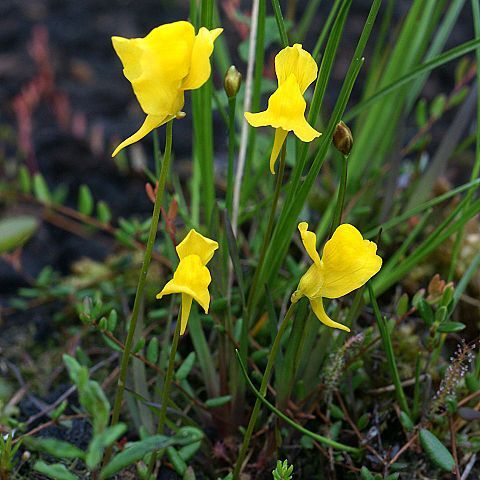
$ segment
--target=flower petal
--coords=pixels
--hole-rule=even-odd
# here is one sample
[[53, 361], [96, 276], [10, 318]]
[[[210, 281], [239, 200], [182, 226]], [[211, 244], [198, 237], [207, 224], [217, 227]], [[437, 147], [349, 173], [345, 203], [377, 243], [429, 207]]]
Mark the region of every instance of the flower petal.
[[153, 130], [158, 127], [162, 125], [168, 121], [173, 118], [173, 116], [159, 117], [152, 115], [147, 115], [144, 122], [137, 132], [132, 135], [126, 139], [117, 146], [112, 154], [112, 157], [116, 156], [122, 149], [140, 140]]
[[321, 264], [320, 257], [317, 251], [316, 246], [317, 238], [316, 240], [316, 235], [314, 232], [308, 231], [308, 222], [302, 222], [298, 224], [298, 229], [300, 233], [303, 245], [304, 245], [305, 249], [312, 260], [315, 264], [319, 265]]
[[181, 316], [180, 336], [181, 335], [183, 335], [186, 329], [190, 313], [193, 297], [187, 294], [183, 293], [182, 293]]
[[295, 299], [301, 298], [301, 296], [305, 296], [309, 298], [309, 299], [319, 297], [322, 295], [322, 288], [324, 281], [323, 270], [322, 266], [314, 263], [309, 268], [301, 278], [297, 288], [297, 290], [294, 294]]
[[286, 47], [277, 54], [275, 58], [275, 68], [279, 85], [285, 82], [289, 76], [293, 74], [300, 88], [301, 93], [303, 94], [311, 83], [317, 78], [318, 67], [315, 61], [311, 55], [303, 49], [301, 44], [294, 44], [293, 47]]
[[223, 29], [219, 28], [210, 31], [204, 27], [201, 27], [195, 38], [192, 51], [190, 70], [182, 85], [182, 90], [192, 90], [200, 87], [210, 78], [211, 70], [210, 57], [213, 51], [215, 39], [222, 33]]
[[270, 125], [275, 128], [280, 128], [286, 131], [293, 131], [303, 141], [311, 141], [321, 134], [309, 126], [305, 119], [304, 115], [306, 107], [306, 103], [293, 74], [291, 74], [286, 81], [282, 83], [274, 93], [269, 98], [267, 111], [257, 113], [252, 113], [246, 112], [245, 117], [250, 124], [255, 127]]
[[310, 142], [321, 135], [321, 133], [315, 130], [306, 120], [303, 116], [301, 118], [299, 117], [297, 122], [292, 129], [294, 133], [301, 141], [306, 142]]
[[326, 313], [323, 304], [323, 300], [320, 296], [319, 298], [310, 299], [310, 303], [313, 311], [319, 320], [324, 324], [329, 327], [333, 328], [337, 328], [345, 331], [350, 332], [350, 328], [340, 323], [333, 321]]
[[182, 82], [189, 72], [195, 35], [194, 28], [189, 22], [181, 21], [160, 26], [154, 29], [144, 38], [127, 39], [120, 37], [112, 37], [113, 45], [122, 62], [126, 78], [131, 82], [135, 94], [144, 112], [150, 114], [158, 116], [175, 115], [183, 106], [183, 95], [179, 95]]
[[177, 245], [176, 250], [180, 260], [190, 255], [195, 255], [199, 257], [203, 265], [207, 264], [213, 256], [216, 249], [218, 249], [218, 243], [215, 241], [203, 236], [194, 229], [191, 229], [190, 231], [181, 243]]
[[322, 256], [324, 279], [321, 295], [328, 298], [337, 298], [347, 294], [363, 285], [381, 269], [382, 259], [376, 254], [377, 246], [374, 242], [364, 240], [360, 232], [353, 226], [349, 224], [342, 224], [335, 231], [332, 237], [325, 245]]
[[206, 313], [208, 313], [210, 298], [208, 287], [211, 281], [211, 277], [208, 268], [204, 266], [199, 256], [195, 255], [190, 255], [181, 259], [172, 279], [165, 286], [162, 291], [155, 298], [159, 299], [166, 295], [176, 293], [183, 293], [191, 296], [199, 303]]
[[270, 159], [270, 170], [272, 174], [275, 174], [275, 164], [281, 149], [285, 141], [288, 132], [278, 127], [275, 132], [274, 143], [271, 154]]

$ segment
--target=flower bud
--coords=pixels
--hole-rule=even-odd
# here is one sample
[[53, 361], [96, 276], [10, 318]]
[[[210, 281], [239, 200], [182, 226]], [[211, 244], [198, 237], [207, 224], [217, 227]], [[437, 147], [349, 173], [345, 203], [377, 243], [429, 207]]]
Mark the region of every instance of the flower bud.
[[351, 131], [347, 125], [341, 120], [337, 125], [334, 132], [333, 137], [333, 143], [336, 149], [344, 155], [349, 155], [351, 151], [353, 144], [353, 136]]
[[226, 93], [229, 98], [232, 98], [236, 96], [240, 88], [242, 80], [242, 76], [241, 74], [234, 65], [233, 65], [228, 68], [224, 78], [224, 88]]

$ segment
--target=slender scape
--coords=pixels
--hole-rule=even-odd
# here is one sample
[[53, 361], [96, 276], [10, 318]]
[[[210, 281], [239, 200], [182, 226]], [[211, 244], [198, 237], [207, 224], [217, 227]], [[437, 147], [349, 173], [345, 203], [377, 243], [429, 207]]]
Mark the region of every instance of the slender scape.
[[[125, 387], [129, 359], [132, 348], [133, 340], [147, 275], [158, 228], [159, 219], [166, 181], [170, 167], [172, 140], [172, 135], [173, 119], [167, 123], [166, 130], [166, 140], [165, 151], [156, 192], [155, 201], [147, 244], [137, 287], [132, 314], [125, 343], [125, 348], [122, 355], [118, 380], [111, 421], [111, 426], [116, 425], [119, 420], [120, 413]], [[112, 446], [105, 452], [104, 465], [106, 465], [110, 459], [112, 454]]]

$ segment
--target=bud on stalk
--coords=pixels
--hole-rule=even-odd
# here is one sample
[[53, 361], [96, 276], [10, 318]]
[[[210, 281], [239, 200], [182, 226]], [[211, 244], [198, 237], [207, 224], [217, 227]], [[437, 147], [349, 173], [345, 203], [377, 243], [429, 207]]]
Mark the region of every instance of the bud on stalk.
[[224, 88], [228, 98], [232, 98], [236, 96], [240, 88], [242, 80], [242, 76], [241, 74], [234, 65], [233, 65], [228, 68], [224, 78]]
[[346, 156], [349, 155], [353, 146], [353, 136], [351, 131], [347, 125], [341, 120], [337, 125], [333, 134], [333, 143], [336, 149]]

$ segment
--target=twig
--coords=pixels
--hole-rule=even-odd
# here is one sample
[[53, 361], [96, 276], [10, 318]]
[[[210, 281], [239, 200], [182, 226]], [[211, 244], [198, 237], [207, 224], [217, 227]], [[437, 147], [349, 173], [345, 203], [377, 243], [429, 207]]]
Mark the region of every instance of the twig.
[[[395, 391], [395, 385], [391, 384], [386, 386], [373, 389], [367, 390], [366, 394], [381, 394]], [[408, 379], [401, 382], [401, 386], [404, 387], [410, 386], [415, 384], [416, 383], [416, 379], [414, 378], [410, 378], [412, 379]], [[420, 375], [419, 380], [422, 381], [430, 375], [427, 374], [424, 374]]]
[[25, 437], [34, 435], [39, 432], [51, 426], [59, 423], [59, 422], [83, 418], [89, 416], [85, 413], [81, 414], [77, 414], [66, 416], [62, 416], [57, 419], [49, 421], [36, 427], [15, 439], [11, 442], [14, 444], [18, 442]]
[[461, 476], [459, 467], [457, 450], [456, 441], [456, 432], [454, 426], [452, 415], [450, 413], [449, 418], [449, 424], [451, 440], [451, 449], [455, 464], [455, 473], [457, 480], [461, 480]]
[[400, 449], [397, 453], [390, 461], [388, 465], [388, 467], [389, 467], [395, 463], [396, 463], [400, 456], [415, 442], [418, 437], [418, 433], [415, 433], [406, 444], [402, 447]]
[[466, 466], [461, 477], [461, 480], [467, 480], [468, 477], [476, 462], [477, 456], [477, 455], [475, 452], [471, 457]]
[[386, 461], [374, 448], [366, 443], [363, 436], [356, 425], [352, 420], [350, 416], [343, 400], [339, 392], [335, 390], [335, 394], [345, 418], [345, 419], [352, 429], [359, 440], [361, 445], [365, 445], [366, 448], [385, 466]]

